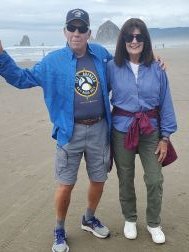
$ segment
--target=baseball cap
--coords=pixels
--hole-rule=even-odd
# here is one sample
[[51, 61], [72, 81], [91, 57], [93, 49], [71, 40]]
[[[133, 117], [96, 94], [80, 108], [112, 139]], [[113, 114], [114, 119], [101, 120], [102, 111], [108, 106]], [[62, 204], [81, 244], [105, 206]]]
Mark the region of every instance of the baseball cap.
[[80, 20], [84, 22], [87, 26], [90, 26], [89, 14], [85, 11], [82, 9], [73, 9], [69, 11], [68, 12], [66, 18], [66, 24], [67, 24], [72, 21], [75, 20]]

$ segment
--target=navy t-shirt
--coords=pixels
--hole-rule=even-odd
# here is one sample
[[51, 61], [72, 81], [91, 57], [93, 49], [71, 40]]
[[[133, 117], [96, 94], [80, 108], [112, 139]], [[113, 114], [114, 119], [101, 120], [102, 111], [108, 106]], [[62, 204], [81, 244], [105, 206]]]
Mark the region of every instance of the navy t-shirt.
[[75, 112], [74, 117], [75, 115], [75, 119], [83, 119], [96, 118], [100, 116], [103, 116], [104, 112], [104, 105], [101, 87], [99, 82], [99, 78], [97, 73], [95, 67], [93, 60], [90, 55], [86, 53], [83, 57], [77, 59], [77, 66], [75, 80], [75, 98], [74, 102]]

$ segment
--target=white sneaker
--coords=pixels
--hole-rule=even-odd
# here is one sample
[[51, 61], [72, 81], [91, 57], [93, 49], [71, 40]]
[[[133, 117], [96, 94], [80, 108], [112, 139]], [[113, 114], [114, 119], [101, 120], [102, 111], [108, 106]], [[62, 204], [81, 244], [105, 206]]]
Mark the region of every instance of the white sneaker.
[[165, 236], [162, 230], [161, 230], [162, 228], [160, 226], [153, 228], [149, 226], [147, 226], [147, 230], [148, 230], [152, 237], [153, 242], [159, 244], [165, 243]]
[[125, 221], [124, 232], [125, 237], [129, 239], [136, 239], [137, 235], [136, 222], [131, 222]]

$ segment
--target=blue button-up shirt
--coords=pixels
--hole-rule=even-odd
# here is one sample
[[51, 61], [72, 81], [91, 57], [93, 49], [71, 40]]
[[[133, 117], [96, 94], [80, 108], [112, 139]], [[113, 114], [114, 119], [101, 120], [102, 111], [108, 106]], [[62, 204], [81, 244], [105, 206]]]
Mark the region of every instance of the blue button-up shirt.
[[[137, 81], [131, 68], [130, 63], [126, 60], [124, 65], [122, 67], [118, 67], [112, 59], [108, 64], [107, 76], [110, 87], [112, 90], [112, 96], [111, 101], [112, 105], [120, 108], [127, 111], [134, 112], [145, 111], [159, 107], [160, 115], [160, 122], [154, 118], [149, 119], [154, 127], [155, 128], [160, 128], [160, 135], [169, 137], [170, 134], [175, 132], [177, 128], [177, 125], [171, 96], [170, 91], [168, 79], [165, 71], [161, 69], [158, 63], [154, 61], [149, 67], [148, 67], [143, 64], [139, 65], [138, 77]], [[124, 132], [128, 132], [128, 129], [132, 122], [134, 118], [123, 116], [115, 116], [112, 118], [113, 126], [118, 130]]]
[[[14, 61], [6, 52], [0, 53], [0, 75], [5, 78], [7, 82], [16, 87], [22, 89], [38, 86], [42, 87], [44, 95], [44, 99], [49, 112], [50, 118], [54, 126], [53, 127], [52, 137], [56, 139], [59, 145], [63, 145], [70, 141], [73, 133], [74, 123], [74, 101], [75, 83], [76, 65], [77, 59], [73, 51], [68, 45], [64, 48], [60, 49], [48, 54], [42, 61], [37, 63], [32, 69], [22, 69], [16, 65]], [[109, 126], [109, 132], [111, 127], [111, 117], [109, 103], [109, 96], [108, 94], [106, 77], [107, 63], [112, 57], [106, 49], [96, 44], [89, 44], [87, 47], [88, 52], [94, 61], [95, 67], [99, 77], [99, 81], [102, 92], [106, 118]]]

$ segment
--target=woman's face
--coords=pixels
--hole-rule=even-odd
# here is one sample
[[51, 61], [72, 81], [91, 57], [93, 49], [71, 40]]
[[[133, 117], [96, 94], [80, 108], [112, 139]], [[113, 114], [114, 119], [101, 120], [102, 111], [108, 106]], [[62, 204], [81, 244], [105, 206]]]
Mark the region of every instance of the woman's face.
[[126, 45], [126, 49], [130, 57], [136, 57], [137, 55], [139, 58], [143, 50], [144, 46], [144, 36], [143, 36], [138, 28], [135, 28], [131, 34], [125, 36], [124, 38]]

